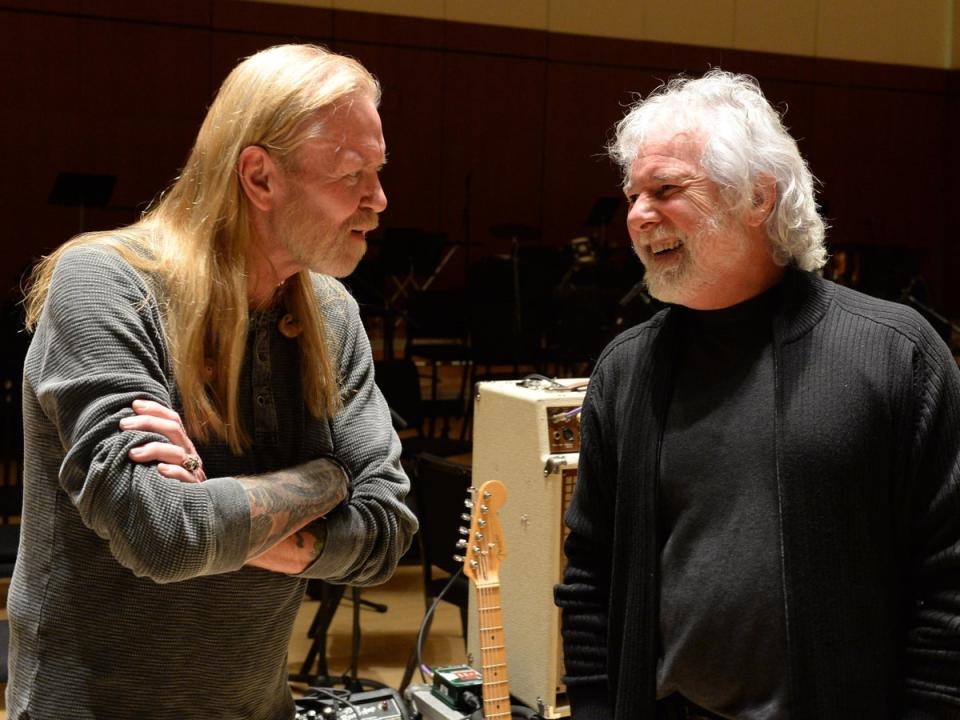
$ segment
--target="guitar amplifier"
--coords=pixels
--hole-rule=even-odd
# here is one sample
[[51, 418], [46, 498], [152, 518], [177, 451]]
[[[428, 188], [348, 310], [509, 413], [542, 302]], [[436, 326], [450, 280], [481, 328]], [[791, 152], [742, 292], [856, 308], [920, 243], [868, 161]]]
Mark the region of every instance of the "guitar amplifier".
[[[553, 586], [561, 580], [565, 564], [562, 546], [567, 533], [562, 520], [575, 484], [580, 446], [579, 416], [586, 380], [562, 380], [560, 388], [549, 382], [500, 381], [479, 383], [475, 401], [475, 420], [472, 477], [475, 487], [495, 478], [507, 488], [506, 504], [498, 512], [507, 553], [499, 572], [510, 693], [530, 707], [540, 709], [544, 718], [568, 717], [570, 712], [561, 678], [564, 674], [559, 609], [553, 604]], [[477, 602], [472, 592], [467, 649], [473, 659], [479, 658]]]

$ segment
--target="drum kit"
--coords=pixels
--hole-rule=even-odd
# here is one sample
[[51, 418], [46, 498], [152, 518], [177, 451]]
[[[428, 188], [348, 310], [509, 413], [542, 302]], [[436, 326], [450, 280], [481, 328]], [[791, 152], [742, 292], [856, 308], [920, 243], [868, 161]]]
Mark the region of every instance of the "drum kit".
[[[489, 325], [503, 348], [517, 355], [520, 364], [527, 364], [532, 349], [539, 349], [543, 360], [558, 346], [563, 356], [583, 355], [588, 362], [616, 332], [651, 315], [657, 307], [646, 295], [636, 276], [643, 270], [627, 248], [607, 244], [606, 229], [624, 204], [621, 197], [601, 197], [594, 203], [583, 224], [588, 232], [561, 245], [544, 243], [541, 228], [526, 223], [497, 223], [488, 228], [488, 242], [451, 239], [446, 233], [403, 227], [388, 228], [370, 239], [380, 273], [370, 313], [384, 316], [385, 337], [389, 336], [391, 358], [394, 326], [398, 320], [410, 320], [406, 316], [413, 297], [426, 297], [438, 287], [464, 286], [471, 324], [483, 325], [474, 333], [481, 344]], [[464, 279], [448, 275], [465, 267]], [[588, 331], [589, 337], [573, 337]]]

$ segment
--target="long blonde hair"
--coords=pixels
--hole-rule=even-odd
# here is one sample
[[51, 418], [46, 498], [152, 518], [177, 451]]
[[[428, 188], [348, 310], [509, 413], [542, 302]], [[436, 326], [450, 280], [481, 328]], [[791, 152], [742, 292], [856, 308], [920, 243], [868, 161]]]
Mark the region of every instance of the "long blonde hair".
[[[165, 331], [188, 434], [200, 443], [216, 437], [227, 442], [236, 454], [249, 446], [249, 437], [240, 424], [238, 413], [239, 382], [248, 331], [247, 257], [252, 243], [248, 205], [235, 170], [240, 152], [250, 145], [262, 145], [283, 160], [307, 138], [322, 132], [322, 126], [312, 120], [317, 111], [349, 95], [360, 94], [379, 104], [380, 88], [375, 78], [355, 60], [312, 45], [282, 45], [259, 52], [239, 64], [225, 80], [209, 110], [181, 174], [137, 223], [119, 230], [81, 234], [42, 259], [33, 270], [25, 299], [27, 329], [32, 331], [39, 321], [57, 261], [72, 246], [95, 244], [112, 248], [138, 269], [157, 274], [163, 279]], [[283, 292], [287, 310], [298, 319], [303, 331], [298, 337], [305, 401], [315, 417], [332, 416], [340, 407], [339, 380], [308, 271], [302, 271], [285, 282]]]

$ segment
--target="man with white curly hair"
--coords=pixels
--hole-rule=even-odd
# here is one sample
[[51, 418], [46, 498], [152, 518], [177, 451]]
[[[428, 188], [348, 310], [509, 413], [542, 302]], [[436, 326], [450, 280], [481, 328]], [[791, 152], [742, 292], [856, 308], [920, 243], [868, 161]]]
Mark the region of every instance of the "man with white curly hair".
[[562, 610], [567, 690], [576, 720], [651, 718], [960, 718], [960, 371], [935, 331], [913, 310], [829, 283], [815, 272], [825, 264], [824, 225], [816, 210], [813, 178], [790, 135], [754, 79], [714, 69], [699, 79], [675, 79], [632, 106], [617, 127], [609, 152], [624, 170], [629, 232], [651, 294], [669, 305], [652, 319], [620, 335], [605, 350], [594, 369], [583, 410], [578, 481], [568, 515], [567, 570], [555, 596]]

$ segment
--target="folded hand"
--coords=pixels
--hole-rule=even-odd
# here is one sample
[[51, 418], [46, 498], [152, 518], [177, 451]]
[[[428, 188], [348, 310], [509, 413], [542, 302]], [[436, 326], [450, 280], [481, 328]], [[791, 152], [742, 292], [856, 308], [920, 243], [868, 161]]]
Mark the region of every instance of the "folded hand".
[[158, 471], [165, 477], [191, 483], [202, 482], [207, 479], [201, 461], [193, 443], [187, 435], [178, 413], [156, 402], [147, 400], [137, 400], [131, 405], [136, 415], [123, 418], [120, 422], [120, 429], [125, 430], [135, 430], [163, 435], [169, 442], [153, 441], [131, 449], [128, 454], [131, 460], [140, 463], [156, 462]]

